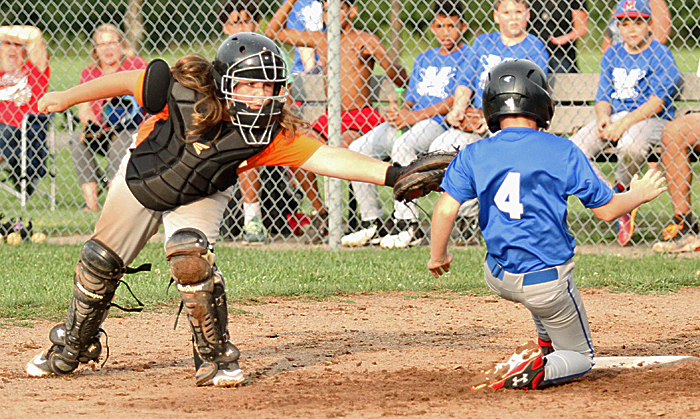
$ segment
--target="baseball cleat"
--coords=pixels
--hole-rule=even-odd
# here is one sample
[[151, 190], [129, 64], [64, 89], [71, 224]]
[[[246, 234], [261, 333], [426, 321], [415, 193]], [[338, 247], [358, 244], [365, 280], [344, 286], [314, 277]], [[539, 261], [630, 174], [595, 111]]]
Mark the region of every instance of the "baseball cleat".
[[474, 391], [488, 387], [494, 389], [507, 388], [516, 389], [536, 389], [542, 382], [544, 378], [544, 368], [546, 361], [539, 346], [531, 340], [523, 345], [519, 346], [516, 351], [507, 362], [498, 364], [489, 370], [483, 371], [477, 375], [471, 385], [471, 389]]
[[629, 213], [622, 216], [618, 219], [618, 241], [621, 246], [626, 246], [630, 241], [634, 232], [635, 228], [635, 224], [634, 222], [638, 208], [635, 208]]
[[265, 244], [267, 239], [266, 235], [266, 231], [264, 225], [262, 221], [259, 217], [255, 216], [243, 227], [244, 233], [243, 240], [243, 244], [254, 245], [258, 245]]
[[29, 376], [34, 377], [43, 377], [51, 375], [55, 375], [49, 367], [44, 351], [33, 358], [26, 366], [26, 371]]
[[671, 223], [662, 232], [663, 239], [666, 241], [679, 241], [690, 235], [698, 234], [698, 225], [693, 218], [692, 214], [681, 215], [679, 214], [675, 214]]
[[246, 379], [242, 370], [240, 368], [235, 370], [219, 370], [212, 380], [213, 386], [218, 387], [234, 387], [242, 384]]

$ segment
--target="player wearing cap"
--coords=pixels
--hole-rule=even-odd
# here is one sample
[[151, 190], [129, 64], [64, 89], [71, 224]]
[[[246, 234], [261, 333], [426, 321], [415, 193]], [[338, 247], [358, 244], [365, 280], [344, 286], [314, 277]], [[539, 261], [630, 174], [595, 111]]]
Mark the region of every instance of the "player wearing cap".
[[[653, 146], [660, 144], [664, 127], [674, 116], [673, 97], [681, 74], [668, 47], [651, 38], [649, 27], [651, 9], [646, 0], [622, 0], [617, 5], [614, 14], [624, 41], [609, 48], [602, 58], [599, 83], [595, 105], [596, 118], [577, 132], [570, 140], [580, 147], [589, 159], [593, 159], [608, 145], [614, 145], [618, 159], [615, 176], [615, 190], [620, 191], [626, 190], [632, 177], [644, 164]], [[629, 243], [635, 228], [634, 220], [637, 208], [618, 219], [618, 242], [623, 246]], [[594, 165], [600, 177], [606, 179], [601, 171]]]

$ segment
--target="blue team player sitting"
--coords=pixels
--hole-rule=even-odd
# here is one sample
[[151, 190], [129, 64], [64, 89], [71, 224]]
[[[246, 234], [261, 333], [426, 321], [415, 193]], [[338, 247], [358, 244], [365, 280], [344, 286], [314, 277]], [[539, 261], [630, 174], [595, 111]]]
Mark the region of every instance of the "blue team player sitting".
[[544, 73], [540, 67], [528, 60], [511, 60], [497, 65], [490, 71], [483, 93], [484, 116], [494, 136], [466, 146], [451, 163], [440, 187], [445, 191], [437, 203], [432, 219], [430, 270], [436, 278], [449, 270], [453, 257], [447, 250], [448, 239], [461, 204], [476, 197], [480, 205], [479, 223], [488, 251], [484, 265], [484, 276], [490, 288], [502, 298], [524, 304], [531, 312], [539, 339], [538, 343], [531, 341], [519, 347], [509, 360], [477, 375], [472, 384], [472, 390], [508, 388], [535, 389], [580, 377], [592, 368], [594, 352], [587, 315], [573, 278], [575, 240], [569, 232], [566, 221], [568, 196], [574, 195], [600, 219], [609, 221], [656, 197], [666, 189], [660, 172], [648, 171], [641, 180], [635, 174], [628, 192], [616, 193], [599, 178], [584, 153], [570, 140], [539, 131], [548, 127], [553, 114], [553, 105]]

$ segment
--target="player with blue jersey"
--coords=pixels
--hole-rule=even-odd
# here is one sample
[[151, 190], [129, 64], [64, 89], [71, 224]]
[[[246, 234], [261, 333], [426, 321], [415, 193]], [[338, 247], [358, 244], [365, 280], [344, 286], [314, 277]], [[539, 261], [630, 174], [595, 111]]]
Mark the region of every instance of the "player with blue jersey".
[[[529, 18], [529, 9], [527, 1], [521, 0], [495, 0], [494, 5], [494, 21], [499, 27], [499, 32], [483, 34], [477, 37], [472, 47], [481, 64], [478, 80], [477, 89], [474, 96], [474, 108], [481, 109], [481, 98], [487, 75], [491, 68], [505, 60], [518, 59], [527, 59], [536, 63], [547, 73], [548, 69], [549, 53], [544, 43], [533, 35], [527, 32], [527, 26]], [[465, 115], [465, 110], [469, 103], [469, 96], [464, 94], [471, 80], [459, 80], [455, 102], [455, 106], [447, 116], [447, 121], [455, 126], [459, 126]]]
[[[299, 0], [294, 6], [288, 18], [287, 28], [304, 31], [320, 31], [324, 30], [323, 12], [323, 3], [317, 0]], [[292, 74], [320, 74], [322, 71], [322, 67], [319, 62], [319, 57], [314, 48], [308, 47], [297, 47], [291, 70]]]
[[[387, 122], [381, 124], [349, 146], [351, 150], [380, 159], [390, 156], [393, 161], [403, 165], [410, 163], [421, 152], [429, 151], [433, 142], [448, 144], [465, 144], [478, 140], [480, 136], [452, 129], [444, 121], [444, 116], [451, 108], [458, 78], [471, 80], [468, 86], [475, 88], [478, 61], [469, 45], [460, 40], [467, 26], [462, 17], [463, 9], [461, 4], [454, 0], [437, 0], [434, 7], [435, 17], [431, 24], [431, 29], [440, 42], [440, 46], [421, 53], [416, 59], [409, 82], [403, 106], [390, 105], [386, 116]], [[422, 237], [418, 227], [418, 213], [413, 204], [408, 205], [394, 201], [395, 228], [394, 235], [388, 235], [383, 220], [383, 211], [376, 187], [368, 187], [360, 182], [353, 182], [353, 187], [357, 195], [363, 227], [360, 231], [345, 236], [340, 242], [347, 246], [361, 246], [381, 237], [379, 244], [384, 248], [404, 247], [414, 244]], [[397, 138], [397, 130], [404, 130], [403, 134]]]
[[[617, 6], [614, 15], [618, 20], [618, 25], [624, 41], [609, 48], [602, 57], [599, 86], [596, 96], [596, 120], [589, 122], [570, 139], [580, 147], [589, 159], [593, 159], [607, 146], [612, 144], [615, 148], [618, 159], [615, 177], [615, 187], [619, 192], [628, 188], [631, 177], [643, 166], [653, 146], [660, 144], [664, 127], [674, 117], [673, 97], [676, 91], [680, 73], [673, 56], [668, 48], [651, 37], [649, 26], [652, 11], [646, 0], [621, 0]], [[624, 246], [630, 242], [634, 229], [635, 208], [628, 214], [623, 215], [618, 222], [618, 242]], [[604, 179], [603, 174], [598, 169], [598, 174]]]
[[616, 194], [597, 176], [587, 157], [569, 140], [539, 131], [548, 128], [553, 114], [553, 106], [544, 71], [528, 59], [502, 62], [490, 71], [483, 95], [484, 115], [494, 136], [466, 146], [448, 167], [441, 186], [444, 191], [433, 213], [431, 236], [431, 257], [427, 266], [436, 278], [449, 270], [453, 257], [447, 250], [448, 240], [461, 203], [477, 197], [480, 205], [479, 222], [488, 251], [484, 265], [484, 276], [490, 288], [501, 297], [523, 304], [532, 313], [540, 343], [529, 342], [518, 349], [508, 362], [500, 364], [476, 377], [471, 388], [540, 388], [545, 385], [559, 383], [585, 374], [593, 365], [593, 345], [585, 309], [573, 278], [575, 240], [569, 232], [566, 221], [568, 196], [574, 195], [601, 220], [612, 220], [665, 191], [660, 172], [648, 171], [642, 179], [633, 178], [629, 192]]

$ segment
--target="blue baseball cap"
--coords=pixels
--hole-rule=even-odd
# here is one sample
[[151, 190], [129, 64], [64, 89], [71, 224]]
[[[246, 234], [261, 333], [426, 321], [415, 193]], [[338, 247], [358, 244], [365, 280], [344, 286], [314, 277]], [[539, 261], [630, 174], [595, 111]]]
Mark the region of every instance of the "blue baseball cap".
[[649, 3], [645, 0], [621, 0], [615, 8], [614, 17], [618, 19], [627, 18], [643, 18], [647, 19], [651, 17], [652, 13]]

